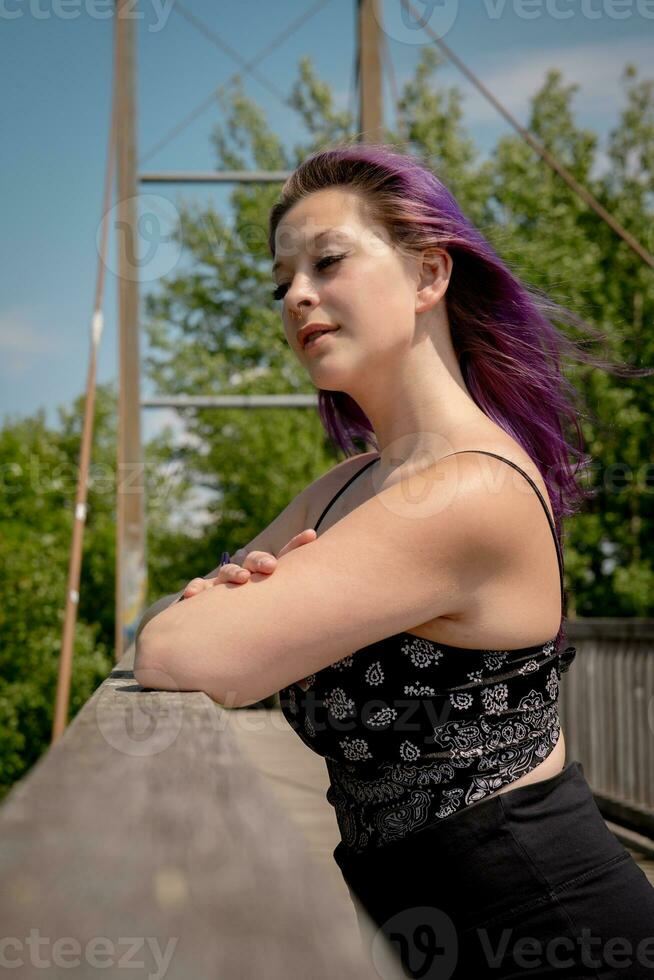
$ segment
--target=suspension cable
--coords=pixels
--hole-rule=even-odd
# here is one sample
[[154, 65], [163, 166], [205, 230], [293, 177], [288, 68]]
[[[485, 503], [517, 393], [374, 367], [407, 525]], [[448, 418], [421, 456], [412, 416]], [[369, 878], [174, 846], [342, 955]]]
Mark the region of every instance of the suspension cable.
[[[275, 85], [251, 69], [259, 63], [331, 0], [319, 0], [311, 7], [293, 21], [289, 25], [258, 52], [250, 61], [246, 61], [228, 45], [220, 39], [216, 33], [198, 17], [185, 9], [178, 0], [172, 8], [179, 13], [197, 30], [206, 38], [243, 66], [242, 70], [247, 74], [251, 74], [275, 95], [287, 107], [287, 98]], [[240, 72], [235, 72], [224, 82], [219, 85], [139, 159], [139, 165], [165, 146], [212, 104], [217, 98], [220, 92], [224, 90], [239, 76]]]
[[102, 309], [104, 297], [109, 225], [109, 211], [112, 197], [115, 151], [117, 136], [117, 70], [119, 54], [119, 34], [115, 18], [114, 56], [111, 93], [111, 104], [101, 222], [101, 238], [96, 267], [96, 282], [90, 330], [90, 347], [82, 432], [79, 459], [77, 487], [69, 563], [66, 598], [51, 744], [55, 743], [63, 733], [67, 725], [75, 631], [77, 616], [83, 541], [87, 509], [88, 474], [92, 445], [96, 383], [97, 355], [104, 324]]
[[577, 181], [566, 167], [562, 164], [526, 129], [517, 121], [509, 111], [434, 31], [426, 22], [421, 21], [418, 12], [409, 0], [401, 0], [403, 5], [408, 8], [416, 20], [434, 42], [444, 51], [447, 56], [521, 136], [585, 203], [589, 205], [625, 242], [644, 262], [654, 269], [654, 258], [597, 200], [588, 189]]

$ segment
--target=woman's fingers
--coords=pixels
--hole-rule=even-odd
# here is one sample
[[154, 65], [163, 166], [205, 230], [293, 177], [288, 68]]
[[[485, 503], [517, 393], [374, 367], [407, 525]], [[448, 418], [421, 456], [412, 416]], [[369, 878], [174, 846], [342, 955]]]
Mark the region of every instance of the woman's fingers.
[[[205, 578], [195, 578], [188, 583], [184, 592], [185, 597], [191, 596], [215, 585], [231, 582], [240, 584], [248, 580], [253, 573], [270, 574], [274, 571], [277, 565], [277, 559], [298, 547], [311, 542], [317, 537], [315, 530], [311, 528], [307, 528], [295, 535], [279, 552], [277, 558], [273, 554], [262, 551], [252, 551], [243, 557], [242, 565], [235, 562], [230, 562], [215, 569]], [[242, 550], [233, 555], [240, 558]]]
[[304, 544], [309, 543], [318, 536], [313, 528], [307, 528], [295, 535], [280, 551], [278, 557], [281, 557], [285, 554]]
[[206, 588], [211, 587], [212, 583], [211, 581], [200, 578], [194, 578], [186, 585], [183, 595], [186, 598], [196, 594]]
[[212, 584], [223, 584], [226, 582], [245, 582], [250, 576], [249, 571], [236, 563], [228, 563], [220, 567], [218, 576], [214, 579]]
[[242, 566], [252, 572], [259, 572], [267, 574], [275, 570], [277, 560], [273, 554], [264, 551], [252, 550], [245, 558]]
[[229, 582], [242, 583], [248, 580], [250, 576], [249, 571], [234, 563], [228, 563], [221, 566], [205, 578], [195, 578], [188, 583], [184, 592], [185, 597], [191, 596], [219, 584], [225, 584]]

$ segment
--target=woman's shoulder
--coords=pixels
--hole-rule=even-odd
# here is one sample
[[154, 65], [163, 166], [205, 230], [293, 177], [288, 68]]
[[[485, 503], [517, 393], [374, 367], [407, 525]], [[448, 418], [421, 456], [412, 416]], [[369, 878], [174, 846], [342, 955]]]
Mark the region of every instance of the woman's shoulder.
[[[522, 446], [515, 440], [507, 436], [507, 438], [497, 439], [479, 440], [475, 443], [457, 450], [452, 453], [460, 458], [464, 454], [471, 459], [478, 458], [481, 473], [493, 472], [492, 486], [497, 490], [505, 490], [508, 499], [511, 495], [511, 488], [520, 495], [533, 493], [524, 479], [525, 473], [534, 482], [544, 499], [549, 513], [553, 517], [553, 510], [545, 480], [536, 463]], [[522, 473], [523, 477], [516, 477], [516, 472], [511, 465], [513, 463]]]
[[346, 482], [369, 462], [379, 457], [379, 453], [375, 451], [369, 451], [348, 457], [336, 463], [315, 480], [305, 489], [306, 499], [306, 526], [313, 526], [319, 515], [330, 500]]
[[344, 478], [346, 479], [369, 461], [379, 457], [378, 451], [370, 451], [347, 457], [334, 464], [312, 483], [308, 489], [322, 487], [335, 483], [338, 485]]
[[[489, 483], [496, 493], [501, 492], [510, 513], [516, 502], [526, 494], [533, 494], [523, 477], [517, 477], [514, 469], [506, 464], [512, 463], [533, 480], [544, 498], [549, 514], [554, 516], [546, 484], [535, 462], [521, 445], [508, 435], [502, 437], [492, 434], [480, 432], [478, 438], [468, 438], [458, 446], [452, 446], [449, 453], [443, 455], [442, 460], [455, 455], [459, 461], [466, 459], [471, 473], [478, 469], [485, 486]], [[344, 485], [368, 464], [379, 457], [379, 451], [370, 451], [351, 456], [335, 464], [308, 486], [303, 493], [305, 508], [305, 527], [314, 526], [323, 510]]]

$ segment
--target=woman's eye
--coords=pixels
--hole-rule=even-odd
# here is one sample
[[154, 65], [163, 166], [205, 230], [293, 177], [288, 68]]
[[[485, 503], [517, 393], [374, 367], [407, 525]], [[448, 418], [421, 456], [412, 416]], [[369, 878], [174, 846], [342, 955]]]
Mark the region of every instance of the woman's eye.
[[319, 270], [345, 257], [345, 254], [337, 254], [335, 255], [329, 255], [325, 256], [318, 260], [315, 264], [315, 268]]
[[[339, 260], [345, 257], [345, 254], [331, 255], [325, 256], [315, 262], [314, 268], [319, 271]], [[290, 284], [279, 284], [272, 293], [273, 300], [282, 300]]]
[[289, 284], [279, 284], [276, 288], [271, 295], [274, 300], [281, 300], [284, 296]]

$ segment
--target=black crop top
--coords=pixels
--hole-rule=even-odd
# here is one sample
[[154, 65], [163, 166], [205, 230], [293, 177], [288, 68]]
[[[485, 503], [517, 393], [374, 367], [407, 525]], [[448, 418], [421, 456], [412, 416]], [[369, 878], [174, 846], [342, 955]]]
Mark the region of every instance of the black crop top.
[[[561, 627], [556, 637], [540, 645], [510, 650], [488, 650], [459, 648], [402, 631], [360, 649], [306, 678], [307, 690], [295, 683], [279, 691], [283, 715], [307, 746], [325, 758], [330, 781], [326, 797], [334, 808], [344, 847], [354, 853], [384, 845], [418, 831], [474, 803], [532, 770], [550, 754], [561, 735], [557, 704], [560, 676], [568, 669], [577, 652], [572, 646], [559, 653], [564, 633]], [[566, 615], [562, 555], [553, 522], [538, 486], [519, 466], [494, 453], [485, 453], [503, 460], [524, 475], [540, 498], [555, 540], [561, 580], [562, 618]], [[334, 496], [315, 525], [315, 531], [336, 498], [379, 457], [366, 463]]]

